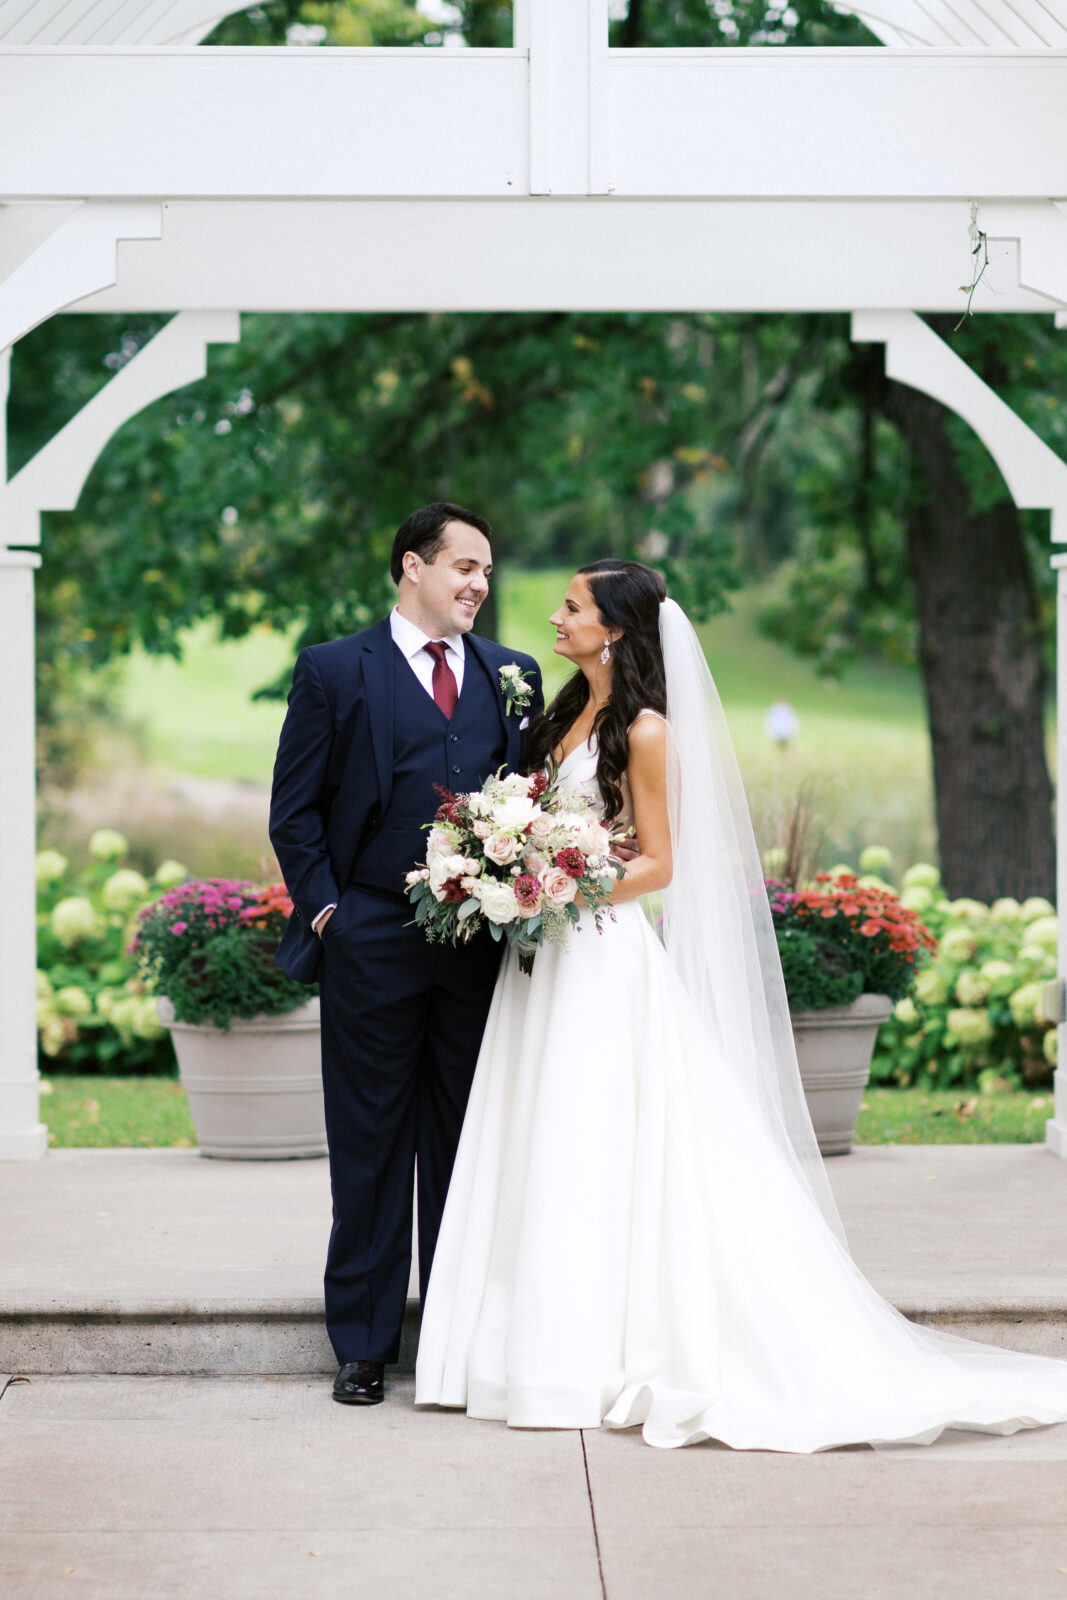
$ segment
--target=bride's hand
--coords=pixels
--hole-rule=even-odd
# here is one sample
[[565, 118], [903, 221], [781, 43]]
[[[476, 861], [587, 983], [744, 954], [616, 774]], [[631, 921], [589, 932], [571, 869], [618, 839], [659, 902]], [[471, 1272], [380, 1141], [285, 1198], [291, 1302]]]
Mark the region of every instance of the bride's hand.
[[618, 841], [611, 852], [611, 859], [619, 861], [624, 865], [642, 853], [636, 836], [632, 835]]

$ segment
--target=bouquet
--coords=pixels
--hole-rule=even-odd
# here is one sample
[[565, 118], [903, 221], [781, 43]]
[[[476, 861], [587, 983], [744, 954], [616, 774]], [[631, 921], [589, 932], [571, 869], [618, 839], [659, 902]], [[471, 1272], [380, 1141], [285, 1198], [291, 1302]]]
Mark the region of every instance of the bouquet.
[[415, 906], [415, 920], [431, 942], [449, 940], [455, 945], [470, 938], [486, 923], [494, 940], [505, 940], [517, 950], [521, 971], [530, 973], [537, 949], [546, 942], [565, 946], [571, 928], [579, 923], [578, 895], [592, 913], [598, 932], [610, 910], [610, 891], [625, 869], [609, 853], [620, 837], [603, 826], [596, 812], [555, 784], [555, 767], [545, 774], [491, 776], [480, 791], [457, 796], [439, 789], [443, 800], [429, 829], [425, 865], [407, 874], [407, 893]]

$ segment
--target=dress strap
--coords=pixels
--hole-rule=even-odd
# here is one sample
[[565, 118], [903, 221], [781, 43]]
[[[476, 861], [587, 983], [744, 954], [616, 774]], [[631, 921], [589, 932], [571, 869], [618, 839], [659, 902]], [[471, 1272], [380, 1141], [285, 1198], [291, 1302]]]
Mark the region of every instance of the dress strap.
[[667, 720], [665, 716], [652, 708], [645, 708], [638, 712], [638, 713], [629, 726], [627, 730], [628, 734], [639, 719], [650, 715], [656, 717], [660, 720], [666, 722]]

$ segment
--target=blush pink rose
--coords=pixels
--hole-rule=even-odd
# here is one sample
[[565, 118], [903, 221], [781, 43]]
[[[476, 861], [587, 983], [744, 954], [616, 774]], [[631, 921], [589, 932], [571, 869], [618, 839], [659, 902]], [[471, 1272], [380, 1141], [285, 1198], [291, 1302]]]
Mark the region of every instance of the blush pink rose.
[[515, 860], [519, 853], [519, 845], [510, 835], [501, 833], [491, 833], [484, 839], [484, 848], [486, 856], [495, 863], [499, 865], [505, 865]]
[[557, 822], [550, 814], [540, 812], [532, 818], [527, 830], [528, 835], [532, 838], [545, 839], [557, 828]]
[[576, 893], [576, 883], [567, 873], [556, 867], [549, 867], [539, 876], [545, 901], [550, 906], [562, 907], [574, 900]]

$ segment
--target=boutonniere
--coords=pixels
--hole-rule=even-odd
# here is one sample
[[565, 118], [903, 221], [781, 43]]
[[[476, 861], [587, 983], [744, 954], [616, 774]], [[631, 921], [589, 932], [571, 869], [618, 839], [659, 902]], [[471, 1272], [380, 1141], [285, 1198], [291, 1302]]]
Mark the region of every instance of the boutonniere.
[[506, 715], [510, 715], [514, 712], [527, 710], [532, 700], [533, 686], [523, 675], [517, 663], [512, 662], [500, 668], [499, 675], [500, 686], [504, 698]]

